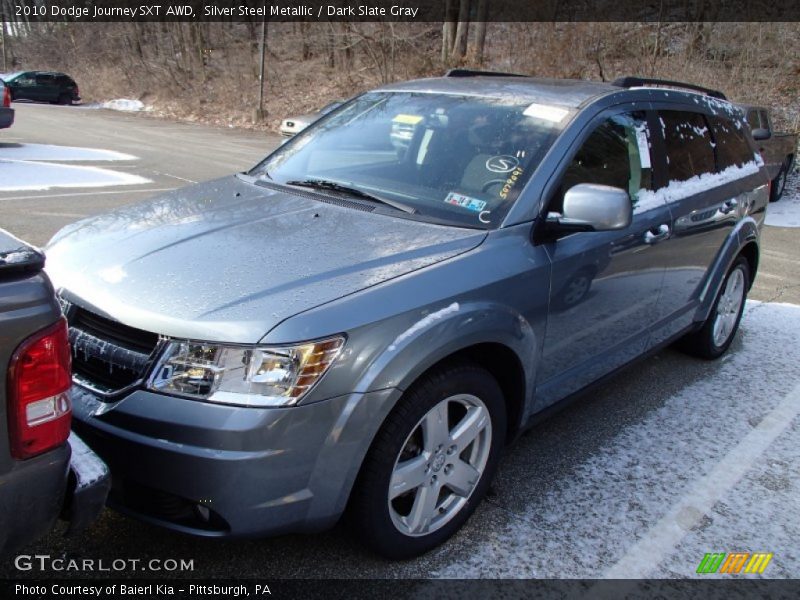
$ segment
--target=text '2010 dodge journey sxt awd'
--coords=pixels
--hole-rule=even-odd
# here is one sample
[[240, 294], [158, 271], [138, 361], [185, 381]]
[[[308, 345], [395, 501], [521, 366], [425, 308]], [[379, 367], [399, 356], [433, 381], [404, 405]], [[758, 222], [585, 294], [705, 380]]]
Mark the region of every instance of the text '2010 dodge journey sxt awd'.
[[757, 267], [759, 235], [769, 195], [767, 175], [739, 111], [713, 90], [682, 90], [628, 77], [613, 84], [551, 80], [456, 71], [442, 78], [394, 84], [356, 97], [281, 146], [251, 171], [171, 192], [154, 200], [76, 223], [57, 234], [48, 247], [48, 270], [62, 298], [73, 350], [75, 429], [112, 468], [111, 505], [150, 522], [202, 536], [252, 536], [330, 528], [346, 510], [371, 547], [390, 557], [412, 557], [444, 541], [463, 524], [487, 491], [504, 445], [550, 407], [635, 359], [674, 340], [705, 359], [719, 357], [731, 344]]

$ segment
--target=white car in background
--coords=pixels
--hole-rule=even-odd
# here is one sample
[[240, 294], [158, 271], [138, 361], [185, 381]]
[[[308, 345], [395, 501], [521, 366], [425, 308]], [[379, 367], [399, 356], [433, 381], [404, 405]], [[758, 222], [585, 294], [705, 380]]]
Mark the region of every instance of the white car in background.
[[337, 100], [326, 105], [317, 112], [288, 118], [283, 120], [280, 126], [280, 134], [284, 137], [291, 137], [295, 135], [323, 116], [327, 114], [342, 105], [345, 102], [342, 100]]

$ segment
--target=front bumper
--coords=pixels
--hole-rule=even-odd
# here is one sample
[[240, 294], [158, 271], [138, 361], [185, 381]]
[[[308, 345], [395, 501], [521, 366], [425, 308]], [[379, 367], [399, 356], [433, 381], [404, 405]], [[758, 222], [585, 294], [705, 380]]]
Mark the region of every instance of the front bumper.
[[334, 524], [343, 511], [353, 482], [374, 434], [401, 392], [393, 389], [344, 396], [290, 408], [248, 408], [217, 405], [137, 390], [116, 403], [105, 403], [84, 388], [73, 386], [74, 428], [109, 465], [114, 479], [108, 505], [138, 518], [176, 530], [207, 537], [245, 537], [322, 530]]
[[14, 120], [15, 111], [10, 108], [0, 108], [0, 129], [7, 128], [13, 124]]

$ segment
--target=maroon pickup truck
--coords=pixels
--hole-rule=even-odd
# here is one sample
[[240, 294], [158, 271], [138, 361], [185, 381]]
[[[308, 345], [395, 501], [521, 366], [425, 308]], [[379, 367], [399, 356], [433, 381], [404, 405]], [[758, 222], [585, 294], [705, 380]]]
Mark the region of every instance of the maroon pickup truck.
[[768, 109], [759, 106], [739, 104], [738, 106], [744, 111], [754, 139], [763, 158], [767, 172], [771, 181], [770, 201], [776, 201], [780, 199], [785, 189], [787, 176], [793, 170], [797, 147], [797, 135], [792, 133], [780, 133], [774, 132], [771, 116]]

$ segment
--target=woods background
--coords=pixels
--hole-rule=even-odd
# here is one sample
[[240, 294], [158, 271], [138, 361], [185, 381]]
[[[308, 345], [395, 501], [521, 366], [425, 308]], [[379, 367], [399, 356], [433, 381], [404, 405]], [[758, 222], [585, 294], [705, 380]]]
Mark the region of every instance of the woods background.
[[385, 82], [441, 74], [448, 68], [459, 66], [520, 72], [536, 76], [610, 80], [623, 75], [642, 75], [687, 81], [723, 90], [731, 100], [764, 104], [773, 108], [778, 126], [795, 132], [800, 126], [800, 25], [793, 23], [488, 23], [480, 21], [488, 0], [447, 0], [450, 20], [444, 23], [269, 23], [266, 36], [265, 119], [254, 124], [253, 111], [258, 107], [261, 24], [236, 22], [92, 23], [4, 23], [6, 72], [24, 69], [61, 70], [76, 78], [85, 102], [122, 98], [137, 98], [152, 108], [152, 114], [217, 124], [274, 129], [283, 117], [314, 110], [332, 100], [347, 97]]

